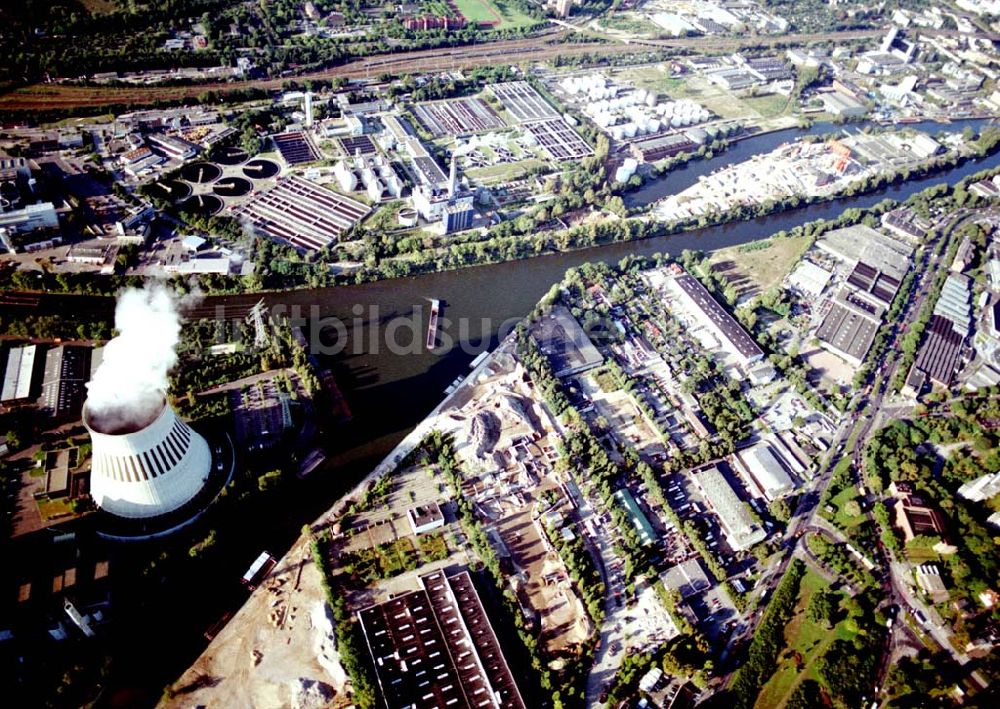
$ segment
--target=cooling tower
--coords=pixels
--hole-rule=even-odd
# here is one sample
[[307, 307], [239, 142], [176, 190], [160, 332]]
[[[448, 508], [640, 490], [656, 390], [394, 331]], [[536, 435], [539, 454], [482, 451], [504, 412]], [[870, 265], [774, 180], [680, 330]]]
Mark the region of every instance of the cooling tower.
[[175, 415], [164, 399], [160, 410], [142, 420], [122, 424], [122, 417], [93, 414], [84, 406], [83, 421], [92, 438], [92, 466], [90, 490], [94, 502], [107, 512], [119, 517], [135, 519], [147, 519], [175, 511], [196, 496], [208, 479], [212, 463], [211, 452], [206, 441]]

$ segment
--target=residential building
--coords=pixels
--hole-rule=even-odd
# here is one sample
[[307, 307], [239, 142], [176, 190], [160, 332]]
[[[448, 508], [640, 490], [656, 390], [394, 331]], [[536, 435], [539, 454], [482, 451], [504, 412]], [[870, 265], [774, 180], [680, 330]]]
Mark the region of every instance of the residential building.
[[434, 530], [444, 526], [445, 520], [444, 515], [438, 503], [434, 502], [414, 507], [407, 510], [407, 516], [414, 534], [419, 534]]

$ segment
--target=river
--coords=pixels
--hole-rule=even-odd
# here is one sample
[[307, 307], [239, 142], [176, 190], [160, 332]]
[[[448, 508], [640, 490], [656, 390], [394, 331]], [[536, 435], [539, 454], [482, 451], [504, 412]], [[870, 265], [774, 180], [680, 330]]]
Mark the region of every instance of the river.
[[[115, 633], [111, 640], [117, 668], [111, 684], [116, 690], [138, 690], [143, 704], [158, 697], [159, 690], [181, 672], [206, 645], [200, 633], [226, 610], [237, 608], [246, 597], [236, 580], [262, 548], [281, 555], [293, 541], [302, 525], [316, 518], [358, 480], [440, 401], [451, 381], [466, 373], [477, 352], [495, 344], [499, 327], [521, 319], [569, 268], [591, 261], [617, 262], [629, 254], [677, 253], [686, 248], [708, 251], [756, 240], [812, 220], [835, 217], [848, 207], [868, 207], [887, 197], [901, 200], [933, 184], [957, 181], [974, 172], [1000, 164], [1000, 153], [981, 161], [972, 161], [943, 173], [865, 195], [835, 200], [757, 219], [636, 242], [609, 245], [525, 260], [363, 285], [270, 294], [263, 297], [273, 308], [315, 308], [318, 317], [335, 317], [346, 323], [348, 336], [338, 339], [346, 351], [319, 357], [333, 369], [353, 411], [354, 421], [332, 431], [326, 444], [331, 454], [325, 466], [269, 501], [267, 509], [247, 509], [245, 523], [220, 523], [219, 543], [226, 553], [215, 556], [211, 566], [195, 566], [187, 578], [163, 578], [157, 583], [141, 582], [126, 567], [144, 565], [149, 549], [119, 550]], [[785, 132], [745, 140], [719, 158], [690, 166], [682, 179], [693, 180], [694, 170], [704, 170], [769, 149], [795, 135]], [[369, 336], [383, 332], [394, 317], [416, 312], [421, 314], [414, 328], [414, 353], [392, 353], [381, 336], [373, 348]], [[427, 352], [422, 346], [431, 297], [443, 301], [441, 334], [465, 345], [439, 352]], [[259, 295], [207, 298], [197, 312], [243, 317]], [[473, 323], [462, 335], [458, 322]], [[314, 334], [322, 329], [313, 322]], [[396, 339], [406, 345], [407, 336]]]
[[[348, 324], [345, 352], [324, 357], [333, 369], [356, 417], [330, 442], [332, 455], [326, 470], [315, 473], [327, 494], [325, 506], [377, 461], [442, 398], [448, 384], [468, 371], [468, 364], [483, 347], [494, 345], [499, 327], [521, 319], [568, 269], [593, 260], [614, 263], [631, 254], [679, 253], [686, 248], [708, 251], [752, 241], [820, 218], [834, 218], [847, 208], [872, 206], [887, 197], [901, 201], [926, 187], [946, 181], [953, 183], [977, 171], [1000, 164], [1000, 153], [981, 161], [970, 161], [949, 171], [859, 196], [837, 199], [748, 221], [694, 230], [679, 234], [634, 242], [620, 243], [523, 260], [376, 283], [269, 295], [266, 299], [272, 306], [315, 308], [322, 317], [334, 316]], [[423, 340], [431, 297], [443, 301], [442, 333], [463, 345], [447, 351], [429, 352], [418, 346], [413, 353], [395, 354], [385, 346], [386, 321], [399, 316], [414, 316], [417, 345]], [[769, 133], [767, 145], [785, 141]], [[372, 348], [373, 329], [377, 337], [378, 348]], [[241, 297], [234, 302], [244, 305], [249, 298]], [[469, 323], [460, 333], [459, 323]]]

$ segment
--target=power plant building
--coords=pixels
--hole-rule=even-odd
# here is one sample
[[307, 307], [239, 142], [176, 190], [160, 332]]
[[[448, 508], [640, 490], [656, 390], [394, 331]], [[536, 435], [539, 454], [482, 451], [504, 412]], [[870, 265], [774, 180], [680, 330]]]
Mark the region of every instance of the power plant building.
[[179, 418], [165, 401], [156, 416], [129, 426], [121, 426], [117, 415], [113, 423], [84, 409], [84, 424], [90, 433], [93, 446], [90, 491], [95, 504], [114, 516], [130, 519], [151, 519], [177, 510], [196, 497], [207, 481], [212, 467], [212, 457], [208, 443]]
[[47, 351], [39, 404], [40, 411], [55, 419], [73, 418], [78, 414], [84, 398], [86, 382], [89, 378], [90, 371], [87, 360], [88, 350], [84, 347], [61, 345]]
[[472, 198], [465, 198], [451, 202], [443, 209], [442, 220], [442, 226], [445, 233], [449, 233], [467, 230], [472, 227], [474, 212]]

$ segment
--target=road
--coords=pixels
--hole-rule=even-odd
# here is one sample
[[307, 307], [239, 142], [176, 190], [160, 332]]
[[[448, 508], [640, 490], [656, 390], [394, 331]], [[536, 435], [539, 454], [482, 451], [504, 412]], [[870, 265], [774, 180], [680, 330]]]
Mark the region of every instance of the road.
[[[864, 448], [872, 434], [879, 429], [883, 420], [912, 409], [912, 403], [899, 403], [887, 399], [889, 388], [901, 363], [892, 342], [901, 333], [901, 324], [910, 324], [918, 318], [931, 289], [937, 269], [951, 264], [940, 264], [940, 257], [935, 255], [942, 240], [947, 244], [949, 236], [971, 218], [982, 216], [979, 212], [964, 209], [943, 216], [933, 224], [932, 230], [941, 235], [929, 243], [914, 266], [920, 271], [913, 294], [893, 326], [881, 364], [872, 371], [869, 394], [869, 383], [852, 397], [845, 416], [832, 441], [829, 454], [807, 493], [801, 496], [799, 505], [788, 524], [781, 559], [770, 573], [765, 572], [754, 591], [753, 601], [773, 591], [781, 581], [793, 556], [808, 557], [808, 549], [799, 550], [806, 530], [821, 530], [839, 541], [845, 541], [843, 535], [818, 514], [820, 502], [832, 479], [834, 467], [848, 454], [854, 462], [860, 462]], [[886, 603], [905, 608], [924, 608], [902, 579], [901, 569], [890, 559], [879, 557], [873, 560], [889, 573]], [[738, 623], [723, 654], [727, 656], [734, 646], [753, 636], [763, 614], [758, 613]], [[930, 628], [932, 637], [961, 664], [969, 660], [955, 650], [949, 641], [950, 631], [945, 628]], [[883, 663], [876, 684], [881, 686], [890, 663]], [[865, 511], [871, 520], [872, 500], [866, 500]], [[723, 686], [728, 685], [732, 672], [721, 677]], [[854, 435], [855, 439], [850, 451], [844, 451], [848, 441]]]
[[587, 681], [585, 706], [596, 706], [600, 704], [599, 697], [606, 684], [612, 680], [620, 665], [625, 651], [627, 639], [622, 631], [628, 611], [623, 601], [625, 582], [621, 569], [624, 559], [620, 558], [609, 539], [614, 524], [607, 512], [600, 514], [595, 510], [602, 510], [602, 502], [595, 496], [586, 496], [577, 508], [581, 521], [590, 520], [599, 533], [593, 538], [588, 534], [584, 534], [585, 541], [596, 561], [605, 586], [604, 603], [605, 617], [599, 629], [599, 645]]

